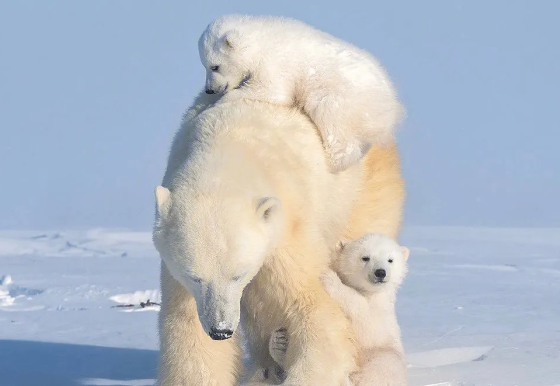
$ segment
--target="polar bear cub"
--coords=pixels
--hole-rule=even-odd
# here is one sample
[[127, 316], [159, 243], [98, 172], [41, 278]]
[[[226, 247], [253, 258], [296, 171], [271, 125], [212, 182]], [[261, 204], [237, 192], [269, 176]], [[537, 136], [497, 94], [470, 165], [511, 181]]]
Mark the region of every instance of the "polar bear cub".
[[[358, 386], [365, 386], [373, 384], [387, 386], [406, 386], [406, 366], [400, 331], [395, 310], [396, 293], [407, 272], [408, 248], [399, 245], [392, 239], [380, 233], [371, 233], [353, 241], [341, 242], [333, 262], [334, 271], [330, 270], [324, 274], [323, 281], [327, 291], [339, 304], [352, 323], [357, 341], [360, 355], [360, 371], [352, 375], [347, 384]], [[284, 376], [283, 367], [289, 339], [285, 329], [278, 329], [271, 335], [269, 347], [271, 356], [278, 364], [277, 369], [264, 369], [264, 375], [275, 381], [281, 381]]]
[[249, 98], [301, 108], [318, 127], [326, 153], [331, 172], [339, 172], [358, 162], [373, 145], [383, 145], [393, 141], [396, 127], [404, 111], [397, 98], [396, 92], [388, 76], [377, 60], [367, 52], [294, 19], [268, 16], [249, 16], [229, 15], [217, 19], [208, 26], [199, 39], [199, 54], [206, 71], [206, 93], [218, 94], [232, 98]]

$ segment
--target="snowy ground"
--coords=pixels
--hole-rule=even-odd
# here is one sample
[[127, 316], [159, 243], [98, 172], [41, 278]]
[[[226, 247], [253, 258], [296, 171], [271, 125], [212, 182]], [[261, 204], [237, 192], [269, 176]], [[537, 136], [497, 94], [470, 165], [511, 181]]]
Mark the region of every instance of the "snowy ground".
[[[523, 229], [409, 228], [404, 231], [402, 242], [411, 248], [410, 272], [398, 297], [398, 311], [409, 363], [410, 385], [495, 385], [560, 386], [560, 229]], [[157, 340], [156, 326], [157, 306], [141, 308], [139, 302], [158, 301], [159, 260], [151, 242], [150, 234], [121, 231], [94, 230], [86, 232], [0, 232], [0, 295], [0, 386], [62, 386], [77, 385], [138, 386], [151, 385], [155, 376]], [[136, 307], [113, 307], [133, 303]]]

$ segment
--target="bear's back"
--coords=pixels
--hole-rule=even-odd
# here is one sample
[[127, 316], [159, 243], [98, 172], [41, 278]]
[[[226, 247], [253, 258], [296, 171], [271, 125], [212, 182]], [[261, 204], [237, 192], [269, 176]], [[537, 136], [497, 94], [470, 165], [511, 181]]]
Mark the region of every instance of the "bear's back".
[[[169, 157], [168, 169], [164, 178], [164, 186], [178, 186], [186, 183], [194, 184], [210, 175], [226, 180], [236, 179], [245, 180], [249, 184], [256, 184], [263, 180], [256, 175], [264, 175], [267, 184], [271, 184], [279, 197], [292, 213], [297, 213], [320, 224], [325, 236], [331, 239], [339, 237], [350, 210], [351, 197], [357, 193], [362, 171], [361, 164], [335, 176], [328, 171], [324, 151], [317, 129], [309, 119], [298, 110], [250, 100], [236, 100], [229, 102], [219, 102], [183, 123], [176, 135]], [[217, 156], [224, 158], [220, 167], [214, 162]], [[219, 167], [219, 171], [212, 168]]]

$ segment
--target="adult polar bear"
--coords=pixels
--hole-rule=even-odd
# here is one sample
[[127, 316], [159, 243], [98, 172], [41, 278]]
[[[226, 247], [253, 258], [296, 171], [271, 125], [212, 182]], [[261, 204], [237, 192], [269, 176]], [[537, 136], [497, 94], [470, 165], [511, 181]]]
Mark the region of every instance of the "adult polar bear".
[[288, 377], [283, 384], [340, 386], [356, 365], [355, 350], [351, 328], [340, 307], [327, 294], [320, 282], [320, 274], [328, 266], [330, 252], [340, 238], [357, 238], [368, 232], [381, 232], [396, 238], [400, 224], [404, 192], [396, 146], [373, 148], [360, 163], [339, 174], [329, 173], [320, 138], [314, 125], [298, 110], [250, 100], [211, 103], [210, 96], [201, 93], [187, 114], [173, 142], [162, 187], [156, 188], [157, 213], [154, 228], [154, 243], [161, 255], [162, 309], [160, 315], [160, 357], [158, 383], [162, 386], [236, 386], [243, 369], [236, 331], [240, 316], [256, 369], [272, 365], [267, 344], [272, 332], [281, 325], [287, 327], [290, 340], [286, 363]]

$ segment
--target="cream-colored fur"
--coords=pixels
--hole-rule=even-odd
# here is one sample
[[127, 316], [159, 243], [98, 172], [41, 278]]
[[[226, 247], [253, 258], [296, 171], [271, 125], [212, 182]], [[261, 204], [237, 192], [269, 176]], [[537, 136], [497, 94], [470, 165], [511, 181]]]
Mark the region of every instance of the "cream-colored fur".
[[318, 127], [327, 156], [329, 167], [332, 172], [339, 172], [358, 162], [369, 150], [372, 145], [391, 143], [396, 127], [404, 112], [388, 75], [375, 58], [365, 51], [296, 20], [281, 17], [228, 15], [218, 18], [210, 24], [199, 39], [199, 49], [201, 60], [206, 69], [206, 88], [209, 93], [225, 94], [225, 99], [249, 98], [287, 106], [296, 106], [302, 109]]
[[[395, 310], [396, 293], [406, 274], [409, 251], [406, 247], [400, 247], [394, 240], [380, 233], [373, 233], [353, 241], [342, 243], [333, 263], [333, 270], [327, 270], [323, 276], [323, 282], [329, 294], [335, 299], [351, 322], [356, 337], [360, 358], [360, 370], [350, 377], [348, 384], [358, 386], [376, 385], [383, 386], [406, 386], [406, 366], [400, 331]], [[285, 361], [285, 353], [289, 345], [289, 336], [283, 328], [273, 332], [269, 345], [271, 355], [280, 368], [266, 368], [264, 375], [277, 382], [282, 380], [284, 375], [282, 371]]]
[[[200, 94], [189, 112], [174, 140], [163, 185], [156, 190], [157, 214], [154, 230], [154, 242], [162, 258], [162, 310], [160, 314], [160, 337], [161, 347], [158, 384], [162, 386], [235, 386], [242, 372], [237, 336], [222, 341], [209, 338], [213, 330], [235, 330], [241, 318], [255, 368], [268, 367], [273, 361], [268, 352], [268, 340], [278, 325], [286, 326], [291, 339], [286, 358], [287, 384], [339, 386], [356, 367], [356, 351], [352, 329], [340, 306], [326, 293], [319, 276], [329, 266], [329, 257], [338, 239], [369, 231], [383, 230], [396, 235], [400, 222], [403, 190], [395, 147], [372, 149], [364, 161], [340, 174], [329, 173], [316, 128], [299, 111], [250, 100], [222, 101]], [[214, 337], [223, 340], [228, 334], [221, 332]], [[372, 169], [377, 169], [375, 178], [371, 177]]]

